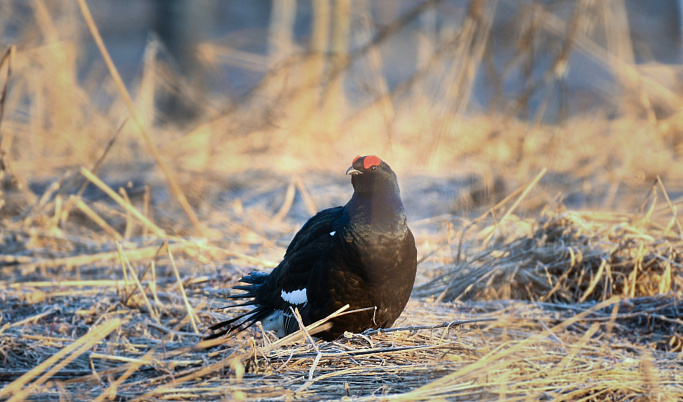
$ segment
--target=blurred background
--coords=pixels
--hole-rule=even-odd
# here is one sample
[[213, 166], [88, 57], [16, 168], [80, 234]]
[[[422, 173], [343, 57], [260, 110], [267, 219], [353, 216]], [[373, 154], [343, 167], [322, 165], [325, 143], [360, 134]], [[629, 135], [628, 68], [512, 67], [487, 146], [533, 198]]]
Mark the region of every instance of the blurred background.
[[[438, 69], [454, 74], [456, 63], [477, 61], [469, 75], [471, 94], [461, 109], [479, 112], [514, 112], [520, 119], [534, 116], [545, 101], [544, 122], [557, 122], [559, 118], [587, 112], [602, 103], [615, 104], [604, 90], [618, 83], [613, 57], [624, 63], [637, 65], [644, 74], [651, 73], [662, 84], [667, 84], [662, 69], [652, 71], [652, 63], [679, 64], [681, 60], [681, 19], [680, 2], [674, 0], [636, 1], [396, 1], [390, 0], [368, 1], [269, 1], [163, 0], [129, 1], [93, 3], [96, 20], [122, 74], [131, 83], [140, 72], [140, 64], [151, 41], [157, 40], [155, 51], [201, 95], [211, 97], [240, 95], [257, 85], [267, 71], [275, 67], [293, 67], [294, 59], [321, 57], [323, 70], [330, 70], [336, 58], [351, 57], [344, 69], [351, 77], [341, 83], [347, 100], [359, 106], [386, 91], [392, 91], [418, 73], [432, 70], [429, 78], [411, 88], [430, 98], [437, 97], [445, 85], [456, 86], [459, 82], [437, 73]], [[292, 69], [285, 74], [293, 81], [321, 71]], [[556, 96], [543, 94], [549, 84], [564, 86]], [[313, 84], [324, 90], [328, 81], [316, 76]], [[98, 57], [96, 49], [89, 47], [88, 55]], [[374, 46], [376, 54], [370, 56], [368, 46]], [[374, 69], [375, 78], [362, 68]], [[510, 98], [517, 98], [518, 105], [510, 105]], [[172, 113], [171, 118], [192, 117]], [[200, 108], [195, 105], [185, 112]]]
[[[114, 64], [133, 100], [132, 110], [116, 85], [76, 0], [0, 0], [0, 52], [16, 49], [0, 68], [0, 85], [8, 87], [0, 129], [6, 188], [23, 188], [15, 212], [39, 198], [50, 184], [84, 166], [97, 172], [112, 188], [127, 187], [131, 197], [141, 196], [148, 185], [160, 219], [188, 231], [190, 226], [178, 217], [178, 191], [169, 191], [174, 180], [202, 221], [216, 222], [216, 208], [254, 206], [265, 211], [278, 211], [294, 182], [295, 186], [291, 216], [298, 220], [321, 208], [346, 201], [351, 191], [343, 172], [356, 154], [377, 154], [397, 170], [408, 208], [415, 219], [444, 214], [478, 214], [533, 178], [543, 167], [549, 170], [524, 208], [535, 211], [550, 201], [559, 200], [572, 207], [631, 211], [640, 206], [656, 177], [660, 177], [674, 199], [683, 193], [683, 121], [681, 117], [682, 6], [678, 0], [533, 0], [522, 1], [500, 0], [102, 0], [85, 2]], [[13, 211], [9, 198], [2, 212]], [[84, 196], [99, 197], [91, 187]]]

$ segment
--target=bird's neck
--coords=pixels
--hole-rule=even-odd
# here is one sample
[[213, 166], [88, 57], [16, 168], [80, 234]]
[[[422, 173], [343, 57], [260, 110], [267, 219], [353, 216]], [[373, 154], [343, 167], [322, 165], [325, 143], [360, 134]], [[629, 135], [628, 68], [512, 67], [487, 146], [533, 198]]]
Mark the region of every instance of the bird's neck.
[[406, 224], [406, 220], [404, 208], [401, 200], [398, 188], [382, 188], [377, 186], [371, 191], [355, 191], [347, 206], [352, 220], [351, 225], [367, 225], [386, 230], [396, 230]]

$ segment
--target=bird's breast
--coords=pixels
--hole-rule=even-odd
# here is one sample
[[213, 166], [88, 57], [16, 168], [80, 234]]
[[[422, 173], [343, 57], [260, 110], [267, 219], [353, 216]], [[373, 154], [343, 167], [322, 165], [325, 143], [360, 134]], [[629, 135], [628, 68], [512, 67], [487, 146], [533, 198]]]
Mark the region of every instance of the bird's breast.
[[343, 248], [344, 259], [352, 270], [359, 272], [363, 277], [372, 282], [383, 282], [388, 279], [399, 265], [404, 263], [404, 254], [411, 252], [405, 248], [414, 248], [414, 243], [406, 244], [407, 227], [405, 229], [401, 231], [386, 232], [368, 229], [350, 231], [343, 238], [345, 244]]

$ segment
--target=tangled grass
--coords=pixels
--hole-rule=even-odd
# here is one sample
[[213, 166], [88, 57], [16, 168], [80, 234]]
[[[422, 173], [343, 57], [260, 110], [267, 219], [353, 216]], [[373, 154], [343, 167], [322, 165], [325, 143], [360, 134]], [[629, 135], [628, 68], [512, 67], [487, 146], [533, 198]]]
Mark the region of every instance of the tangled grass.
[[486, 251], [462, 266], [448, 272], [420, 289], [419, 294], [423, 296], [435, 294], [442, 300], [463, 299], [491, 300], [496, 299], [513, 299], [560, 303], [578, 303], [586, 301], [604, 301], [614, 296], [629, 298], [672, 294], [680, 298], [683, 291], [683, 247], [678, 219], [672, 219], [667, 226], [660, 225], [641, 214], [626, 214], [571, 211], [552, 211], [546, 208], [531, 226], [531, 232], [505, 244]]
[[[268, 251], [269, 237], [289, 236], [296, 226], [276, 225], [282, 232], [275, 236], [272, 229], [244, 232], [231, 240], [198, 241], [190, 238], [157, 236], [151, 226], [147, 237], [114, 242], [93, 216], [63, 213], [78, 210], [79, 200], [104, 216], [115, 217], [116, 204], [107, 200], [93, 201], [71, 197], [62, 205], [56, 196], [17, 219], [6, 215], [3, 219], [3, 253], [1, 292], [4, 322], [0, 327], [1, 397], [9, 400], [108, 399], [146, 400], [293, 399], [378, 399], [432, 400], [437, 397], [458, 400], [540, 399], [591, 400], [639, 398], [673, 400], [683, 397], [680, 286], [676, 225], [660, 226], [638, 215], [581, 213], [546, 209], [535, 222], [507, 226], [515, 230], [506, 234], [504, 222], [472, 231], [469, 264], [460, 265], [419, 286], [395, 329], [347, 335], [333, 342], [317, 341], [306, 335], [310, 327], [280, 340], [257, 329], [229, 338], [201, 341], [208, 326], [227, 317], [215, 307], [241, 274], [256, 266], [272, 265]], [[428, 258], [445, 260], [460, 240], [438, 229], [429, 239], [449, 244]], [[496, 245], [475, 253], [475, 245], [495, 229], [500, 232]], [[118, 227], [146, 224], [132, 214], [120, 215]], [[230, 250], [261, 250], [250, 255]], [[130, 203], [120, 212], [137, 207]]]

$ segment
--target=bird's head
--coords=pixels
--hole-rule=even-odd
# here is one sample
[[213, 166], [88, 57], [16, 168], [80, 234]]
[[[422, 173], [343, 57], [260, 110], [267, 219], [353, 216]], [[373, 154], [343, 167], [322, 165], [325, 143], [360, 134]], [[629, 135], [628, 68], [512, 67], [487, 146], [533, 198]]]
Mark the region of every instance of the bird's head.
[[375, 155], [359, 156], [354, 157], [352, 164], [345, 173], [352, 176], [352, 183], [355, 193], [372, 195], [379, 192], [394, 191], [398, 194], [398, 187], [396, 175], [388, 164]]

